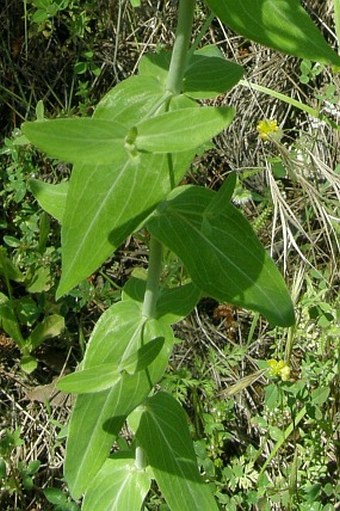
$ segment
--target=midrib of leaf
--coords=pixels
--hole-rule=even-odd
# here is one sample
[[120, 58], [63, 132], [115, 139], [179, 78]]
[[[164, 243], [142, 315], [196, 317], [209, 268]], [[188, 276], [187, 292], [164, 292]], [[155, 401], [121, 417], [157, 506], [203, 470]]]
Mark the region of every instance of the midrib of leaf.
[[[114, 189], [117, 185], [123, 176], [123, 174], [130, 162], [127, 161], [116, 176], [116, 177], [109, 189], [105, 197], [97, 211], [95, 215], [93, 216], [92, 220], [89, 224], [84, 236], [85, 240], [89, 233], [93, 228], [93, 226], [97, 220], [101, 217], [103, 208], [105, 207]], [[84, 244], [81, 244], [75, 253], [74, 257], [77, 258]], [[118, 217], [120, 218], [123, 213]]]
[[120, 511], [117, 507], [117, 506], [119, 503], [120, 496], [121, 496], [124, 490], [124, 489], [128, 484], [132, 477], [130, 476], [132, 476], [129, 472], [128, 476], [123, 478], [123, 482], [120, 486], [114, 501], [113, 504], [114, 504], [114, 508], [112, 508], [112, 511], [115, 509], [118, 511]]

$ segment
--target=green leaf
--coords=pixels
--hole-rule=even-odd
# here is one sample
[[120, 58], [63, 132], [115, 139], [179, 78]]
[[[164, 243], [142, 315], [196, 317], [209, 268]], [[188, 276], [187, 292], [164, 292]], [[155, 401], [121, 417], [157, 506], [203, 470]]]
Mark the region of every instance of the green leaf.
[[[184, 75], [183, 82], [183, 93], [191, 97], [198, 99], [202, 99], [213, 98], [231, 89], [243, 77], [243, 68], [236, 63], [225, 60], [222, 54], [217, 47], [213, 45], [209, 45], [199, 50], [190, 56]], [[156, 78], [165, 90], [167, 76], [171, 58], [171, 53], [167, 51], [162, 51], [158, 53], [144, 55], [141, 60], [139, 66], [139, 74]]]
[[157, 317], [170, 324], [175, 323], [185, 318], [195, 307], [201, 297], [201, 292], [199, 288], [192, 283], [189, 283], [175, 288], [165, 289], [166, 288], [161, 289], [156, 309]]
[[42, 100], [39, 100], [37, 103], [35, 110], [36, 116], [37, 116], [37, 120], [44, 120], [44, 104]]
[[27, 340], [30, 350], [34, 350], [36, 348], [46, 340], [57, 336], [61, 334], [65, 327], [65, 322], [63, 317], [57, 314], [54, 314], [47, 317], [35, 327]]
[[50, 156], [73, 163], [80, 162], [90, 164], [97, 164], [99, 160], [102, 164], [109, 163], [119, 165], [126, 157], [126, 151], [124, 148], [124, 140], [127, 134], [125, 126], [113, 121], [108, 121], [100, 119], [88, 118], [67, 118], [42, 121], [26, 122], [22, 125], [22, 131], [29, 140], [33, 144]]
[[330, 388], [328, 387], [320, 387], [312, 391], [311, 396], [312, 402], [315, 404], [320, 405], [324, 403], [327, 400], [330, 393]]
[[173, 333], [169, 326], [158, 320], [145, 320], [141, 313], [141, 306], [130, 300], [125, 302], [119, 302], [108, 309], [101, 317], [97, 323], [88, 345], [84, 360], [83, 369], [87, 370], [102, 364], [110, 364], [121, 367], [140, 347], [157, 338], [162, 337], [165, 341], [160, 353], [148, 368], [132, 375], [124, 374], [114, 386], [107, 390], [90, 394], [81, 394], [77, 397], [69, 426], [65, 465], [65, 477], [74, 498], [78, 498], [85, 490], [103, 464], [110, 451], [114, 438], [118, 434], [127, 415], [148, 395], [153, 384], [157, 382], [165, 370], [173, 342]]
[[132, 6], [132, 7], [137, 8], [135, 7], [140, 7], [141, 4], [141, 0], [130, 0], [130, 2]]
[[276, 384], [270, 384], [266, 386], [265, 391], [265, 403], [267, 407], [271, 410], [273, 410], [279, 406], [282, 399], [282, 393], [279, 388]]
[[21, 358], [20, 362], [20, 366], [24, 372], [25, 371], [27, 374], [31, 374], [37, 367], [38, 365], [36, 358], [30, 355], [25, 355]]
[[143, 346], [136, 352], [131, 355], [119, 365], [120, 371], [125, 370], [128, 374], [132, 375], [139, 371], [146, 369], [155, 359], [159, 354], [164, 344], [164, 337], [158, 337], [152, 340], [151, 340], [144, 346]]
[[52, 283], [51, 270], [49, 267], [39, 266], [34, 273], [30, 278], [26, 285], [26, 291], [30, 293], [41, 293], [48, 290], [52, 287]]
[[138, 133], [135, 142], [137, 149], [158, 153], [179, 152], [196, 148], [208, 141], [219, 133], [224, 129], [232, 122], [235, 112], [233, 108], [229, 107], [202, 107], [200, 108], [187, 108], [171, 112], [167, 112], [148, 119], [136, 126]]
[[99, 392], [115, 385], [121, 377], [121, 373], [117, 367], [111, 363], [107, 364], [102, 364], [83, 370], [78, 371], [68, 375], [59, 380], [57, 384], [57, 388], [62, 391], [70, 393], [90, 393]]
[[171, 52], [163, 50], [157, 53], [152, 53], [143, 55], [139, 64], [139, 72], [141, 76], [152, 77], [156, 78], [160, 83], [164, 89], [165, 89], [168, 72], [169, 67], [171, 58]]
[[[132, 232], [139, 226], [171, 189], [171, 173], [176, 184], [183, 176], [195, 153], [191, 151], [174, 155], [171, 164], [167, 155], [140, 154], [136, 162], [127, 155], [120, 165], [76, 165], [73, 170], [66, 202], [65, 216], [62, 227], [62, 277], [57, 293], [58, 297], [67, 292], [84, 279], [93, 273]], [[106, 119], [111, 115], [114, 121], [125, 122], [127, 130], [131, 128], [146, 115], [145, 103], [151, 110], [151, 104], [159, 104], [159, 92], [151, 94], [141, 89], [149, 83], [152, 91], [155, 81], [145, 77], [134, 77], [142, 80], [128, 80], [111, 91], [99, 105], [95, 113], [101, 119]], [[170, 103], [178, 108], [178, 101]]]
[[340, 58], [326, 42], [313, 22], [298, 0], [241, 0], [205, 0], [205, 2], [221, 20], [224, 23], [238, 34], [269, 47], [297, 57], [328, 64], [340, 65]]
[[61, 490], [57, 488], [50, 487], [43, 490], [43, 493], [46, 498], [50, 503], [61, 506], [63, 505], [66, 506], [68, 501], [66, 496]]
[[35, 179], [31, 179], [29, 182], [29, 186], [32, 193], [37, 200], [42, 209], [43, 209], [61, 223], [62, 223], [64, 213], [66, 205], [66, 199], [69, 186], [69, 182], [63, 182], [59, 184], [51, 184]]
[[41, 464], [41, 461], [37, 460], [32, 460], [28, 465], [25, 470], [25, 473], [29, 475], [33, 475], [37, 473], [40, 468]]
[[232, 172], [227, 178], [222, 185], [216, 194], [213, 200], [212, 200], [204, 211], [205, 218], [210, 218], [218, 215], [228, 207], [232, 197], [236, 184], [236, 173]]
[[72, 393], [90, 393], [99, 392], [107, 389], [117, 384], [121, 377], [124, 370], [131, 375], [137, 372], [145, 369], [153, 362], [160, 352], [164, 344], [164, 338], [159, 337], [149, 342], [122, 362], [118, 366], [111, 363], [94, 366], [88, 369], [80, 370], [64, 377], [57, 383], [57, 388], [62, 391]]
[[[160, 290], [156, 308], [156, 318], [160, 319], [169, 324], [173, 324], [185, 318], [194, 308], [202, 295], [200, 291], [192, 282], [184, 285], [173, 288], [167, 288], [161, 287]], [[122, 297], [123, 300], [132, 299], [141, 302], [143, 301], [145, 289], [145, 281], [135, 277], [131, 277], [124, 286]]]
[[4, 294], [0, 292], [0, 326], [18, 345], [21, 350], [24, 346], [25, 342], [21, 332], [20, 325], [16, 317], [15, 311], [11, 302]]
[[150, 116], [150, 112], [154, 111], [162, 105], [165, 101], [164, 92], [160, 84], [154, 76], [134, 76], [125, 80], [109, 91], [101, 100], [97, 106], [94, 114], [94, 118], [115, 122], [125, 126], [127, 131], [133, 126], [145, 118]]
[[17, 266], [12, 262], [10, 258], [8, 258], [5, 248], [0, 247], [0, 274], [10, 280], [18, 282], [22, 282], [24, 280], [24, 276]]
[[7, 472], [7, 468], [5, 460], [2, 458], [0, 458], [0, 483], [6, 476]]
[[144, 450], [158, 485], [172, 511], [191, 511], [195, 510], [206, 511], [217, 511], [218, 507], [210, 493], [209, 487], [203, 483], [198, 470], [194, 449], [187, 423], [187, 418], [182, 408], [173, 397], [165, 393], [159, 393], [147, 400], [143, 406], [136, 437], [139, 444]]
[[291, 301], [283, 279], [275, 265], [258, 240], [249, 223], [239, 211], [230, 203], [225, 205], [220, 213], [212, 217], [205, 214], [207, 209], [216, 196], [216, 192], [196, 186], [185, 186], [173, 191], [166, 202], [162, 203], [148, 221], [147, 227], [152, 234], [171, 249], [184, 263], [195, 285], [207, 295], [220, 301], [224, 301], [260, 312], [272, 323], [281, 326], [288, 326], [294, 323], [294, 314]]
[[222, 56], [211, 55], [210, 45], [201, 49], [194, 53], [189, 61], [185, 74], [183, 82], [183, 92], [191, 97], [198, 99], [203, 99], [214, 98], [221, 94], [226, 92], [236, 85], [243, 75], [244, 71], [242, 66], [230, 61], [225, 60]]
[[84, 511], [139, 511], [142, 507], [143, 502], [149, 490], [151, 482], [151, 478], [146, 470], [136, 468], [135, 461], [129, 453], [119, 453], [106, 461], [101, 469], [86, 492], [82, 509]]

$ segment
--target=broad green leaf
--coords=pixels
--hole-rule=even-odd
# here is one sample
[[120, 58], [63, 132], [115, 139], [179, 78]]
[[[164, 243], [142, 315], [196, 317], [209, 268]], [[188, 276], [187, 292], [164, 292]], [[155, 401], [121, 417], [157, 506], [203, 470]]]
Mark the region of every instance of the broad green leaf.
[[237, 33], [257, 42], [269, 47], [297, 57], [328, 64], [340, 65], [340, 58], [327, 43], [311, 19], [298, 0], [205, 0], [205, 2], [224, 23]]
[[57, 336], [61, 334], [65, 327], [65, 322], [63, 317], [57, 314], [54, 314], [47, 317], [38, 324], [31, 333], [27, 341], [28, 345], [32, 351], [36, 348], [46, 340]]
[[165, 288], [161, 289], [156, 309], [157, 317], [170, 324], [173, 324], [185, 318], [195, 307], [201, 297], [201, 292], [199, 288], [192, 283], [189, 283], [175, 288]]
[[[73, 170], [66, 202], [66, 211], [62, 229], [62, 277], [57, 293], [58, 297], [67, 292], [97, 269], [127, 237], [138, 227], [170, 190], [172, 181], [176, 183], [182, 178], [196, 151], [186, 152], [173, 155], [170, 167], [170, 158], [166, 155], [140, 154], [138, 161], [134, 161], [127, 155], [120, 165], [76, 165]], [[116, 122], [125, 122], [127, 130], [131, 128], [146, 115], [145, 100], [151, 109], [152, 99], [159, 103], [159, 93], [150, 94], [138, 89], [138, 84], [144, 88], [151, 80], [144, 77], [134, 77], [142, 80], [128, 80], [109, 93], [98, 106], [95, 116], [105, 120], [111, 115]], [[187, 98], [171, 102], [171, 107], [192, 104]], [[152, 78], [149, 86], [155, 87]]]
[[66, 496], [61, 489], [52, 487], [49, 487], [45, 489], [44, 488], [43, 493], [44, 495], [48, 501], [49, 502], [53, 504], [61, 506], [67, 504], [67, 500], [68, 500]]
[[86, 492], [82, 508], [83, 511], [140, 511], [144, 500], [150, 488], [151, 479], [147, 471], [142, 469], [137, 469], [134, 458], [128, 453], [119, 453], [106, 460], [103, 466]]
[[126, 127], [127, 131], [133, 126], [145, 118], [150, 116], [150, 112], [155, 113], [157, 109], [164, 103], [165, 99], [164, 91], [160, 84], [154, 76], [133, 76], [122, 82], [108, 92], [101, 100], [97, 106], [94, 115], [95, 118], [116, 122]]
[[110, 363], [106, 364], [102, 364], [86, 369], [77, 371], [64, 377], [58, 381], [57, 386], [58, 389], [65, 392], [83, 394], [99, 392], [107, 389], [115, 385], [121, 377], [121, 373], [116, 365]]
[[26, 285], [26, 291], [30, 293], [41, 293], [48, 290], [52, 287], [53, 283], [52, 284], [51, 268], [46, 266], [39, 266], [34, 273], [29, 279]]
[[236, 184], [236, 173], [232, 172], [227, 178], [222, 185], [216, 194], [214, 198], [209, 204], [205, 210], [204, 214], [206, 218], [213, 217], [216, 215], [219, 215], [220, 212], [224, 210], [231, 200]]
[[29, 182], [30, 189], [36, 199], [41, 207], [43, 209], [61, 223], [62, 223], [64, 213], [66, 205], [66, 200], [69, 184], [68, 182], [63, 182], [59, 184], [51, 184], [35, 179], [31, 179]]
[[[133, 276], [129, 278], [123, 288], [121, 296], [121, 300], [131, 300], [136, 301], [142, 303], [144, 298], [144, 295], [146, 287], [146, 280], [142, 278], [137, 277], [133, 275]], [[147, 276], [145, 274], [145, 279]]]
[[[188, 283], [178, 287], [172, 288], [167, 288], [161, 287], [160, 290], [156, 310], [156, 317], [163, 320], [165, 323], [173, 324], [185, 318], [194, 308], [198, 302], [201, 296], [200, 290], [192, 283]], [[128, 280], [123, 289], [122, 300], [132, 299], [141, 302], [143, 301], [145, 289], [145, 281], [135, 277], [133, 277]]]
[[226, 204], [220, 212], [214, 216], [204, 214], [212, 201], [216, 199], [216, 192], [193, 186], [186, 186], [173, 191], [168, 200], [158, 207], [147, 223], [147, 227], [152, 234], [170, 248], [182, 260], [194, 283], [203, 293], [220, 301], [224, 301], [262, 313], [271, 323], [282, 326], [288, 326], [294, 324], [294, 314], [291, 301], [283, 279], [275, 265], [258, 240], [247, 220], [232, 204]]
[[93, 368], [101, 364], [111, 364], [117, 366], [124, 364], [140, 347], [157, 338], [162, 337], [165, 341], [160, 353], [147, 369], [138, 372], [133, 375], [125, 374], [119, 379], [118, 383], [109, 389], [91, 394], [82, 394], [77, 397], [69, 426], [65, 465], [65, 476], [74, 498], [78, 498], [85, 490], [103, 464], [108, 455], [114, 439], [119, 432], [125, 419], [130, 412], [143, 401], [150, 391], [153, 384], [157, 382], [165, 370], [173, 341], [173, 333], [169, 326], [158, 320], [151, 320], [147, 321], [142, 317], [140, 305], [130, 300], [125, 302], [119, 302], [108, 309], [101, 317], [95, 327], [88, 345], [83, 364], [84, 370]]
[[[236, 63], [225, 60], [222, 54], [215, 45], [210, 45], [200, 49], [189, 58], [183, 80], [183, 93], [191, 97], [199, 99], [213, 98], [231, 89], [242, 78], [243, 72], [243, 68]], [[142, 57], [139, 67], [139, 71], [142, 75], [155, 77], [160, 83], [165, 88], [171, 56], [171, 52], [162, 51], [158, 53], [149, 54]]]
[[116, 385], [122, 376], [122, 371], [132, 374], [145, 369], [153, 362], [160, 352], [164, 344], [164, 338], [159, 337], [149, 342], [118, 365], [111, 363], [97, 365], [89, 368], [77, 371], [62, 378], [57, 384], [57, 388], [62, 391], [72, 393], [84, 393], [84, 394], [102, 391]]
[[20, 326], [15, 313], [13, 306], [11, 302], [6, 295], [0, 292], [0, 326], [18, 345], [21, 350], [24, 346], [25, 342], [21, 332]]
[[236, 85], [243, 75], [244, 71], [242, 67], [234, 62], [228, 61], [223, 58], [210, 55], [208, 46], [208, 52], [205, 47], [194, 53], [191, 58], [188, 64], [183, 81], [183, 92], [191, 97], [199, 99], [204, 99], [213, 98], [221, 94], [226, 92]]
[[126, 127], [114, 121], [99, 120], [92, 118], [66, 118], [42, 121], [26, 122], [22, 125], [22, 131], [32, 143], [51, 157], [57, 158], [68, 162], [75, 163], [79, 162], [90, 164], [95, 164], [99, 161], [103, 164], [107, 163], [118, 165], [126, 158], [126, 151], [124, 147], [124, 140], [127, 135]]
[[138, 351], [134, 353], [121, 363], [119, 367], [120, 371], [124, 370], [131, 375], [137, 372], [145, 369], [153, 362], [160, 352], [164, 344], [164, 338], [159, 337], [149, 341], [146, 345], [141, 347]]
[[204, 484], [200, 476], [192, 441], [188, 427], [187, 418], [181, 406], [171, 395], [162, 392], [146, 400], [143, 406], [136, 437], [139, 444], [144, 450], [158, 485], [172, 511], [192, 511], [196, 510], [205, 511], [217, 511], [218, 507], [211, 494], [208, 485]]
[[330, 393], [330, 388], [328, 387], [319, 387], [312, 391], [311, 396], [311, 397], [313, 404], [321, 405], [322, 404], [327, 400]]
[[[143, 154], [138, 166], [129, 159], [121, 166], [114, 168], [103, 166], [75, 166], [72, 173], [62, 228], [62, 276], [57, 293], [57, 297], [61, 296], [95, 271], [143, 221], [153, 210], [160, 201], [166, 196], [170, 189], [168, 158], [166, 154], [160, 155]], [[192, 158], [192, 154], [180, 153], [174, 160], [175, 179], [183, 175]]]
[[153, 77], [157, 79], [165, 90], [168, 71], [171, 59], [171, 51], [159, 51], [161, 52], [147, 54], [142, 57], [139, 64], [139, 72], [141, 76], [149, 77]]
[[158, 153], [179, 152], [196, 148], [208, 141], [226, 128], [232, 122], [235, 112], [233, 108], [229, 107], [203, 107], [199, 108], [187, 108], [175, 111], [163, 113], [147, 120], [137, 125], [137, 136], [135, 142], [137, 149]]
[[38, 364], [38, 362], [36, 358], [30, 355], [23, 355], [20, 361], [20, 366], [24, 372], [25, 371], [28, 374], [30, 374], [37, 368]]
[[21, 282], [24, 280], [24, 276], [20, 270], [12, 261], [7, 255], [5, 248], [0, 247], [0, 275], [6, 278], [17, 282]]

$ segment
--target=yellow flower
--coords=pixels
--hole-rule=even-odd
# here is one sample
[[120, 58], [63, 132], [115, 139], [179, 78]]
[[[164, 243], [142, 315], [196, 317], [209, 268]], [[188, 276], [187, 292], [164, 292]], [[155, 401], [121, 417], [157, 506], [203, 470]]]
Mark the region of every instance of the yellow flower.
[[270, 370], [270, 375], [273, 376], [279, 376], [282, 380], [283, 381], [288, 381], [290, 377], [290, 369], [288, 365], [282, 360], [276, 361], [278, 360], [272, 359], [267, 361], [268, 366], [269, 364]]
[[282, 131], [280, 127], [278, 125], [277, 120], [273, 120], [265, 119], [260, 121], [259, 121], [257, 126], [257, 130], [261, 139], [265, 141], [267, 141], [273, 139], [279, 141], [282, 136]]

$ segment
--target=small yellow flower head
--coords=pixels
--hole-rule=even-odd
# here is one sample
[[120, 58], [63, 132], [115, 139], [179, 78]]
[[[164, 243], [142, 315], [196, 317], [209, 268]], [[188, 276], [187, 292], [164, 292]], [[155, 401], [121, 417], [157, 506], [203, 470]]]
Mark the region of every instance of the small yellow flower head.
[[283, 381], [288, 381], [290, 377], [290, 369], [288, 365], [282, 360], [276, 361], [278, 360], [272, 359], [267, 361], [268, 366], [269, 364], [270, 370], [270, 375], [272, 376], [276, 376], [280, 377]]
[[277, 120], [273, 120], [265, 119], [260, 121], [259, 121], [257, 126], [257, 130], [261, 139], [265, 141], [267, 141], [272, 139], [279, 141], [282, 136], [282, 131], [280, 127], [278, 125]]

